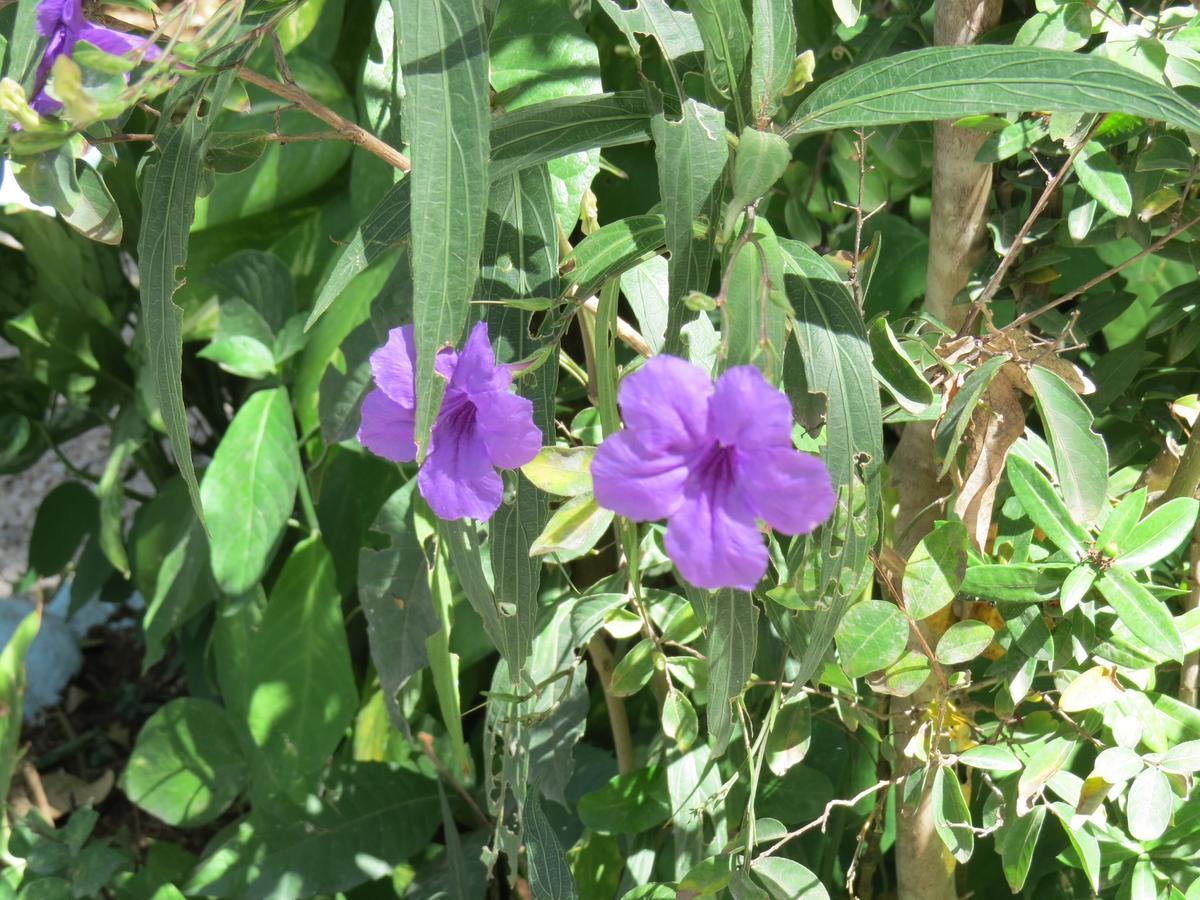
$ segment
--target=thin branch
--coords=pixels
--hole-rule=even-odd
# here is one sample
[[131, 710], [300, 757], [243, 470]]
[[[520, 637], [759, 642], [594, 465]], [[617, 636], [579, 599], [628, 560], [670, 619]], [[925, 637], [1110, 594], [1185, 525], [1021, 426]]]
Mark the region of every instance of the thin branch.
[[301, 88], [276, 81], [246, 67], [238, 69], [238, 76], [243, 80], [288, 101], [329, 125], [343, 135], [345, 139], [378, 157], [404, 173], [411, 172], [411, 161], [397, 150], [374, 135], [317, 101]]
[[1072, 168], [1076, 158], [1093, 137], [1105, 117], [1100, 117], [1092, 126], [1086, 135], [1070, 153], [1064, 164], [1047, 184], [996, 270], [980, 295], [974, 302], [972, 310], [955, 336], [960, 337], [970, 333], [986, 305], [996, 294], [1005, 275], [1014, 263], [1021, 250], [1030, 231], [1041, 215], [1055, 191]]
[[[647, 358], [654, 355], [653, 351], [645, 339], [638, 330], [618, 316], [616, 320], [616, 337], [639, 354]], [[583, 301], [581, 305], [594, 315], [597, 313], [599, 304], [598, 296], [592, 296]]]
[[824, 831], [834, 810], [840, 807], [851, 808], [858, 804], [861, 800], [897, 783], [897, 779], [889, 778], [880, 781], [848, 799], [834, 799], [827, 804], [821, 816], [801, 827], [786, 834], [756, 858], [760, 859], [771, 856], [791, 840], [817, 828]]
[[1116, 275], [1148, 256], [1156, 252], [1185, 231], [1200, 223], [1200, 217], [1196, 217], [1184, 224], [1177, 226], [1140, 252], [1090, 280], [1080, 287], [1030, 312], [1025, 313], [1006, 326], [1006, 330], [1016, 328], [1032, 320], [1061, 305], [1078, 298], [1099, 284]]
[[433, 765], [439, 775], [464, 801], [471, 810], [479, 825], [486, 830], [492, 828], [492, 823], [488, 817], [477, 804], [474, 798], [444, 765], [433, 748], [433, 737], [427, 733], [422, 732], [416, 735], [424, 753]]
[[634, 759], [633, 746], [629, 723], [623, 700], [612, 692], [611, 682], [614, 665], [614, 659], [611, 651], [600, 634], [593, 636], [588, 645], [588, 651], [602, 687], [606, 703], [610, 726], [612, 733], [619, 774], [626, 774], [634, 770]]

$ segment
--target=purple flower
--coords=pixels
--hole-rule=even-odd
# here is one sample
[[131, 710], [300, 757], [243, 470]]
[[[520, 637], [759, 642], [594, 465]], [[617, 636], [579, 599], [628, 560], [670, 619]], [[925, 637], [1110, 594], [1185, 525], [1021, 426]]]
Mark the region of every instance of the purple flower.
[[93, 24], [84, 18], [81, 7], [82, 0], [41, 0], [37, 12], [37, 33], [50, 40], [36, 71], [32, 108], [43, 115], [55, 112], [63, 105], [45, 92], [46, 82], [56, 59], [63, 55], [70, 56], [79, 41], [84, 41], [111, 55], [120, 56], [133, 51], [144, 49], [147, 61], [157, 59], [161, 55], [159, 49], [143, 38]]
[[600, 505], [634, 521], [668, 519], [665, 548], [683, 578], [696, 587], [753, 589], [767, 571], [768, 555], [755, 521], [760, 519], [783, 534], [806, 534], [828, 519], [836, 500], [829, 475], [820, 459], [798, 452], [792, 444], [792, 412], [789, 400], [750, 365], [727, 370], [714, 384], [702, 369], [677, 357], [657, 356], [621, 382], [619, 403], [626, 428], [602, 442], [591, 465], [595, 498]]
[[[447, 347], [438, 352], [434, 370], [449, 382], [433, 429], [429, 448], [417, 479], [420, 492], [438, 517], [447, 521], [462, 518], [489, 519], [503, 499], [503, 482], [496, 469], [518, 468], [533, 459], [542, 447], [542, 433], [534, 423], [532, 402], [509, 391], [513, 377], [509, 366], [497, 365], [484, 322], [474, 326], [461, 353]], [[376, 388], [364, 398], [358, 441], [374, 454], [399, 463], [415, 460], [415, 351], [412, 325], [391, 330], [386, 344], [370, 356], [370, 362]]]

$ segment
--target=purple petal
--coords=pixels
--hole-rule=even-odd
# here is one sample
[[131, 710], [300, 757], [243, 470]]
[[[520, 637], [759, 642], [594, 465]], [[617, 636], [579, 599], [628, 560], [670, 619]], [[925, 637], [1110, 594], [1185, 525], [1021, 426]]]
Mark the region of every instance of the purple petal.
[[42, 0], [37, 9], [37, 32], [43, 37], [49, 37], [60, 27], [70, 24], [77, 24], [82, 21], [81, 0]]
[[474, 326], [456, 362], [451, 379], [451, 386], [458, 388], [471, 395], [507, 390], [511, 383], [511, 374], [507, 366], [497, 366], [494, 352], [489, 340], [487, 325], [481, 321]]
[[491, 392], [472, 397], [476, 412], [476, 425], [492, 463], [499, 468], [517, 468], [531, 461], [542, 448], [542, 433], [533, 420], [533, 406], [530, 400], [504, 391]]
[[462, 402], [449, 409], [444, 406], [433, 429], [429, 451], [418, 475], [418, 485], [423, 496], [437, 516], [444, 520], [467, 518], [486, 520], [497, 510], [503, 498], [503, 483], [493, 466], [484, 442], [478, 432], [474, 419], [474, 410], [470, 404]]
[[755, 524], [753, 513], [734, 486], [715, 478], [693, 479], [689, 485], [683, 502], [670, 518], [665, 538], [666, 551], [682, 577], [696, 587], [712, 590], [723, 588], [752, 590], [766, 573], [768, 556], [763, 539]]
[[362, 406], [360, 427], [357, 434], [360, 444], [376, 455], [395, 462], [408, 462], [414, 460], [416, 456], [414, 433], [415, 420], [414, 411], [392, 401], [382, 390], [376, 389], [367, 394]]
[[757, 516], [782, 533], [791, 535], [808, 533], [827, 520], [834, 510], [836, 499], [828, 471], [818, 458], [790, 449], [763, 449], [739, 450], [737, 454], [737, 476], [738, 484]]
[[48, 93], [43, 90], [35, 95], [30, 102], [31, 108], [39, 114], [44, 116], [55, 113], [62, 108], [62, 103], [52, 98]]
[[75, 30], [74, 35], [77, 41], [85, 41], [105, 52], [115, 56], [122, 56], [129, 52], [146, 48], [145, 60], [153, 60], [159, 58], [161, 54], [158, 48], [141, 36], [117, 31], [113, 29], [88, 24]]
[[[65, 31], [59, 31], [53, 34], [44, 51], [36, 70], [33, 92], [35, 96], [30, 105], [40, 113], [54, 111], [61, 107], [61, 103], [47, 96], [44, 89], [53, 65], [57, 58], [69, 50], [68, 37]], [[39, 102], [43, 108], [39, 108]]]
[[412, 324], [389, 331], [387, 342], [370, 356], [370, 364], [376, 386], [393, 402], [411, 410], [415, 407], [415, 395], [414, 374], [416, 363], [415, 348]]
[[779, 447], [790, 448], [793, 419], [791, 405], [785, 395], [767, 382], [758, 369], [752, 366], [739, 366], [728, 370], [718, 379], [709, 409], [708, 428], [711, 434], [724, 444], [742, 447]]
[[706, 442], [709, 399], [713, 392], [712, 381], [702, 369], [684, 360], [670, 356], [655, 356], [621, 382], [618, 397], [622, 415], [627, 426], [636, 433], [640, 442], [647, 448], [690, 449]]
[[595, 500], [599, 505], [634, 521], [651, 521], [669, 517], [682, 504], [684, 485], [690, 473], [686, 464], [689, 457], [683, 454], [647, 450], [629, 429], [608, 437], [598, 448], [591, 467]]

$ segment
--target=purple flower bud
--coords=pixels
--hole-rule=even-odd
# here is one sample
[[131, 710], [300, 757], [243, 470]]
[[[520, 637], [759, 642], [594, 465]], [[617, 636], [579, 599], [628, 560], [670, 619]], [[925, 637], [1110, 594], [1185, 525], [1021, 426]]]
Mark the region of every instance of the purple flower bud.
[[63, 105], [45, 92], [46, 83], [55, 61], [60, 56], [70, 56], [78, 42], [84, 41], [111, 55], [122, 56], [129, 52], [143, 50], [145, 59], [154, 60], [160, 57], [160, 51], [144, 38], [93, 24], [84, 18], [81, 7], [82, 0], [41, 0], [37, 12], [37, 32], [49, 41], [37, 69], [31, 107], [42, 115], [55, 113]]
[[676, 357], [658, 356], [622, 382], [618, 398], [626, 429], [606, 439], [597, 451], [591, 468], [596, 500], [602, 506], [635, 521], [668, 519], [665, 548], [683, 578], [698, 588], [752, 590], [767, 572], [768, 555], [756, 523], [759, 519], [784, 534], [802, 534], [813, 530], [831, 515], [836, 501], [829, 474], [820, 459], [796, 451], [792, 442], [792, 414], [789, 401], [751, 365], [726, 371], [715, 384], [701, 368]]
[[[503, 497], [503, 482], [496, 469], [518, 468], [533, 459], [542, 447], [542, 434], [534, 423], [532, 402], [510, 392], [512, 377], [510, 366], [496, 364], [485, 323], [475, 325], [461, 353], [448, 347], [438, 352], [434, 370], [449, 382], [433, 429], [429, 449], [417, 479], [420, 492], [438, 517], [447, 520], [463, 518], [488, 519], [498, 509]], [[391, 330], [387, 343], [370, 357], [375, 387], [364, 400], [358, 439], [371, 453], [399, 463], [415, 460], [415, 352], [412, 325]]]

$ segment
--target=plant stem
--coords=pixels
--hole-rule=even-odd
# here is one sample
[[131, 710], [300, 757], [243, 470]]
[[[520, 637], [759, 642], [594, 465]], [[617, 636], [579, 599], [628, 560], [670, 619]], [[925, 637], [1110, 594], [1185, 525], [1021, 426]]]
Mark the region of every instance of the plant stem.
[[611, 685], [614, 660], [612, 653], [601, 635], [597, 634], [592, 637], [588, 645], [588, 652], [594, 666], [604, 694], [617, 762], [619, 774], [626, 774], [634, 770], [634, 753], [629, 723], [623, 699], [613, 694]]
[[1032, 311], [1021, 315], [1005, 328], [1014, 329], [1061, 305], [1078, 298], [1094, 287], [1146, 257], [1156, 252], [1182, 233], [1200, 223], [1200, 217], [1196, 217], [1186, 223], [1177, 226], [1140, 252], [1097, 276], [1078, 288]]
[[312, 534], [316, 535], [320, 533], [319, 521], [312, 498], [306, 475], [302, 472], [298, 482], [298, 496], [306, 522]]
[[1078, 155], [1090, 141], [1105, 117], [1101, 115], [1091, 127], [1087, 134], [1071, 152], [1065, 162], [1055, 175], [1049, 180], [1024, 223], [1014, 238], [1008, 250], [978, 299], [974, 302], [972, 310], [958, 332], [958, 336], [968, 334], [981, 313], [998, 290], [1004, 276], [1015, 261], [1023, 246], [1026, 237], [1041, 215], [1052, 196], [1065, 177], [1071, 170]]
[[374, 135], [319, 102], [298, 86], [278, 82], [246, 67], [238, 69], [239, 78], [290, 102], [334, 128], [345, 139], [378, 157], [404, 173], [411, 172], [411, 161], [397, 150]]

